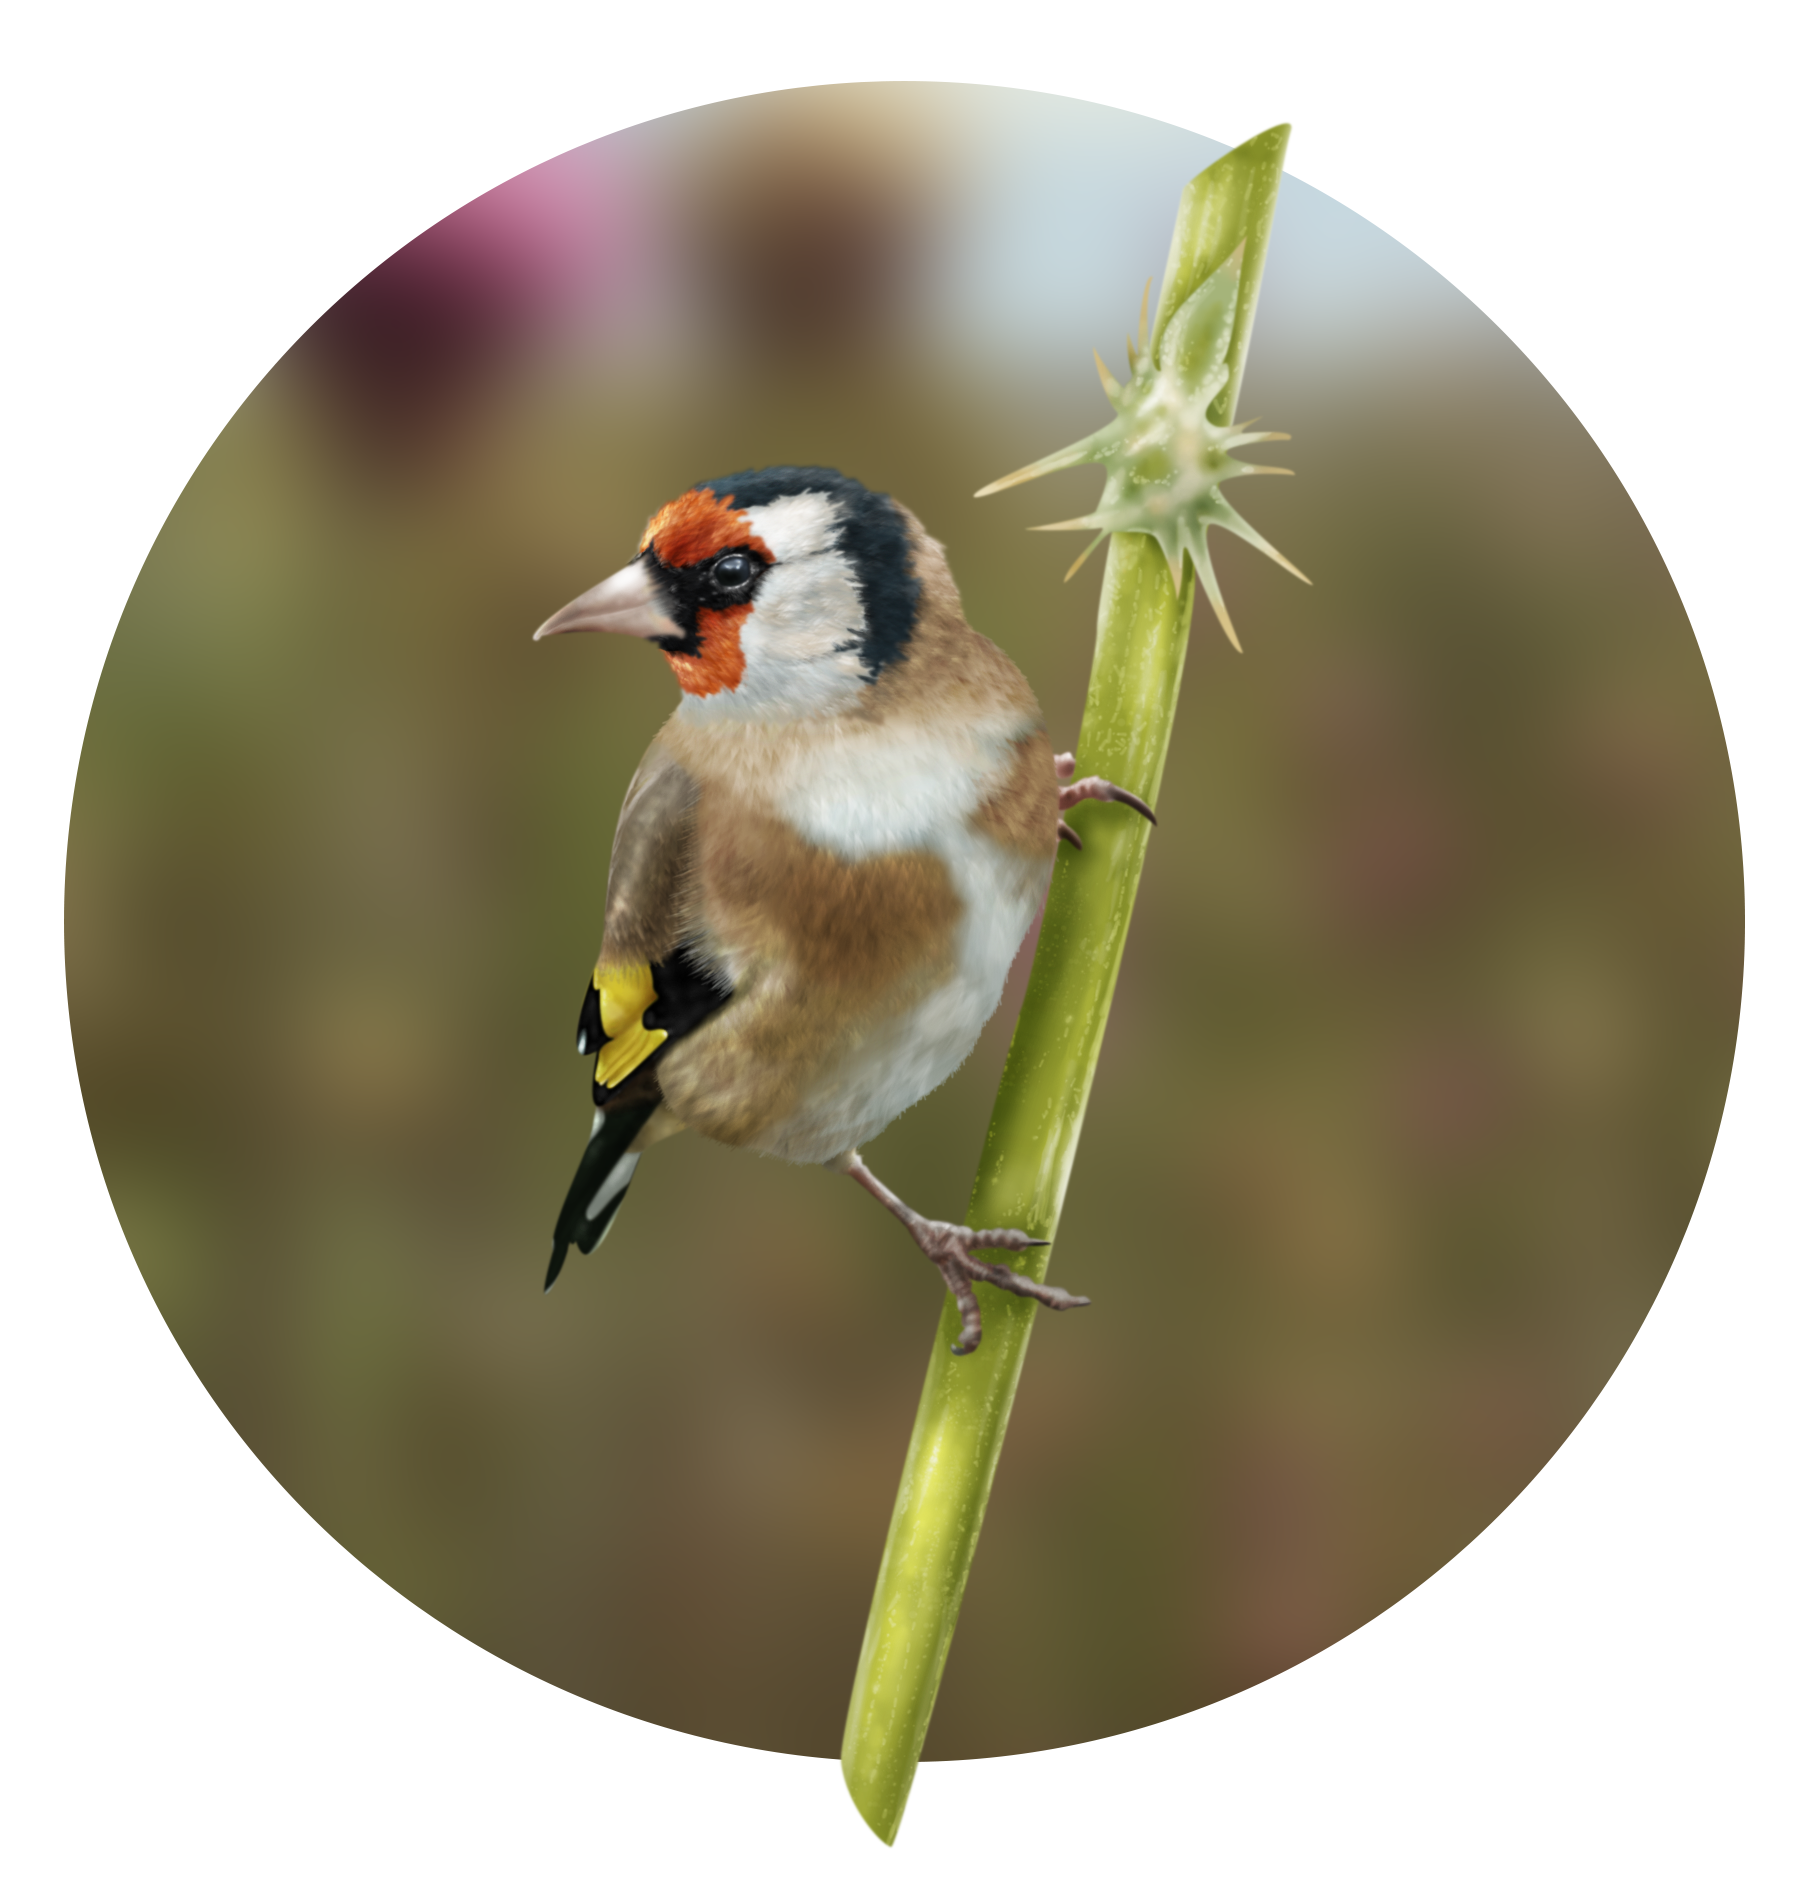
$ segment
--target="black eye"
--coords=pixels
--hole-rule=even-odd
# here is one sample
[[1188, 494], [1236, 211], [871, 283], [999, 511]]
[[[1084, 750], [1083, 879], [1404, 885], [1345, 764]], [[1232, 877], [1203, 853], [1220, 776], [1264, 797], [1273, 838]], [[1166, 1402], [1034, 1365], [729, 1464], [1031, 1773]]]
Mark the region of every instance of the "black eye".
[[739, 552], [730, 552], [717, 560], [713, 566], [712, 574], [715, 585], [728, 594], [743, 594], [751, 585], [754, 579], [757, 565], [749, 555]]

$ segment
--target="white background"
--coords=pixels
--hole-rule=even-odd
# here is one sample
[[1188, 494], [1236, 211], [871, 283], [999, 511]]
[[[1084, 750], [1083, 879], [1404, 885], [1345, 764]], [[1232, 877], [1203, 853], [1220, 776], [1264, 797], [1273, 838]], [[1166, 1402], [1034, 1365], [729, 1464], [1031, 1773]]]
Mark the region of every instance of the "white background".
[[[989, 0], [680, 7], [326, 0], [251, 8], [169, 1], [15, 14], [8, 47], [5, 499], [6, 1193], [5, 1805], [0, 1842], [19, 1876], [977, 1875], [1435, 1878], [1770, 1877], [1798, 1865], [1800, 1215], [1799, 729], [1800, 167], [1794, 159], [1798, 62], [1781, 6], [1317, 4], [1007, 10]], [[633, 122], [743, 91], [876, 78], [950, 79], [1042, 89], [1138, 110], [1231, 142], [1290, 118], [1292, 168], [1414, 249], [1492, 315], [1566, 397], [1615, 467], [1665, 554], [1706, 655], [1730, 742], [1746, 847], [1750, 935], [1739, 1060], [1717, 1153], [1691, 1232], [1643, 1333], [1580, 1430], [1520, 1500], [1449, 1568], [1357, 1635], [1262, 1688], [1149, 1732], [1032, 1758], [924, 1767], [895, 1851], [869, 1837], [830, 1764], [693, 1741], [606, 1713], [497, 1662], [411, 1607], [320, 1532], [243, 1447], [181, 1358], [136, 1273], [92, 1157], [69, 1045], [61, 967], [62, 854], [80, 739], [106, 645], [153, 536], [202, 453], [261, 375], [338, 293], [428, 223], [534, 161]]]

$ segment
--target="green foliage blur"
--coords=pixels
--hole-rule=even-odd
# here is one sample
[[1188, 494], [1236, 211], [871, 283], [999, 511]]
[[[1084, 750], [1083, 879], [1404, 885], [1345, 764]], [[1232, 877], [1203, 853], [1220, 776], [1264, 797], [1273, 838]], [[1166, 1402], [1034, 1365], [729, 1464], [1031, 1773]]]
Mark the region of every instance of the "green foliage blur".
[[[102, 1168], [148, 1286], [209, 1392], [275, 1477], [359, 1559], [440, 1620], [537, 1676], [665, 1727], [832, 1757], [942, 1285], [896, 1226], [849, 1182], [680, 1136], [648, 1156], [608, 1243], [541, 1296], [551, 1224], [588, 1128], [587, 1067], [572, 1048], [623, 788], [676, 691], [651, 649], [596, 636], [531, 644], [535, 624], [630, 557], [649, 511], [693, 481], [756, 463], [827, 462], [899, 495], [947, 545], [972, 618], [1025, 668], [1062, 746], [1077, 732], [1102, 557], [1062, 587], [1073, 540], [1026, 533], [1095, 498], [1095, 471], [974, 504], [976, 487], [1103, 421], [1086, 351], [1130, 323], [1182, 186], [1220, 147], [1101, 107], [961, 88], [892, 86], [782, 94], [686, 114], [572, 153], [473, 204], [357, 287], [259, 385], [195, 474], [143, 570], [99, 686], [77, 790], [68, 871], [68, 980], [79, 1065]], [[1676, 593], [1623, 491], [1561, 399], [1481, 315], [1359, 219], [1288, 183], [1241, 410], [1296, 436], [1255, 454], [1297, 472], [1236, 493], [1313, 588], [1223, 538], [1216, 557], [1246, 656], [1199, 618], [1154, 840], [1051, 1276], [1097, 1304], [1041, 1326], [1026, 1372], [927, 1755], [1015, 1753], [1129, 1729], [1200, 1706], [1297, 1663], [1399, 1599], [1492, 1521], [1568, 1434], [1623, 1354], [1679, 1245], [1710, 1156], [1735, 1044], [1743, 935], [1732, 779], [1707, 678]], [[882, 1178], [930, 1214], [962, 1213], [1027, 963], [969, 1066], [867, 1150]]]

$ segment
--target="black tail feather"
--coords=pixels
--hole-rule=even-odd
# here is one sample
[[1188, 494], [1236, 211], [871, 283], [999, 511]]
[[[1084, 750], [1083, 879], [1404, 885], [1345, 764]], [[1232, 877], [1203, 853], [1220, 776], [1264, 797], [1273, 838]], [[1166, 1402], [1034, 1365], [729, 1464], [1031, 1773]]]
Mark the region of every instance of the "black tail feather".
[[638, 1156], [628, 1159], [628, 1147], [658, 1107], [657, 1102], [600, 1112], [557, 1220], [545, 1286], [548, 1291], [559, 1275], [572, 1242], [585, 1254], [593, 1251], [610, 1227], [631, 1179]]
[[544, 1291], [549, 1291], [561, 1272], [568, 1253], [568, 1244], [555, 1240], [544, 1284]]

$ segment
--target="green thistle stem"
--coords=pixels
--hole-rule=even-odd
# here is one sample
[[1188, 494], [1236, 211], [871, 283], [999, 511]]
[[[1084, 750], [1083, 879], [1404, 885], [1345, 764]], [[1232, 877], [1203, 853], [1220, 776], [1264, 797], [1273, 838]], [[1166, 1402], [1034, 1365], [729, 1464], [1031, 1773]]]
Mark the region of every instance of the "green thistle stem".
[[[1020, 1298], [985, 1289], [983, 1344], [968, 1358], [952, 1355], [961, 1328], [951, 1296], [943, 1309], [908, 1452], [855, 1680], [842, 1751], [844, 1781], [867, 1824], [888, 1844], [896, 1837], [921, 1753], [1037, 1309]], [[1057, 859], [1032, 974], [991, 1120], [967, 1222], [1054, 1236], [1076, 1150], [1150, 832], [1143, 820], [1112, 805], [1087, 805], [1072, 814], [1086, 841], [1081, 854], [1063, 847]], [[1113, 535], [1103, 582], [1096, 651], [1077, 751], [1077, 776], [1101, 773], [1154, 804], [1164, 769], [1188, 638], [1194, 585], [1189, 565], [1177, 592], [1166, 554], [1149, 534]], [[1280, 126], [1232, 152], [1193, 181], [1185, 193], [1151, 345], [1188, 295], [1242, 246], [1241, 275], [1221, 406], [1226, 423], [1239, 382], [1288, 130]], [[1031, 1250], [1017, 1265], [1045, 1281], [1051, 1250]]]

